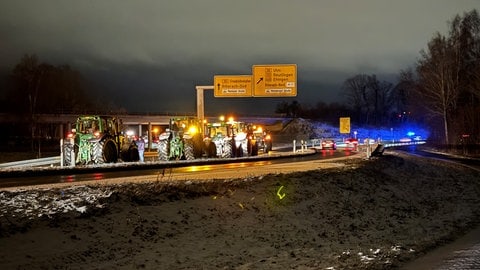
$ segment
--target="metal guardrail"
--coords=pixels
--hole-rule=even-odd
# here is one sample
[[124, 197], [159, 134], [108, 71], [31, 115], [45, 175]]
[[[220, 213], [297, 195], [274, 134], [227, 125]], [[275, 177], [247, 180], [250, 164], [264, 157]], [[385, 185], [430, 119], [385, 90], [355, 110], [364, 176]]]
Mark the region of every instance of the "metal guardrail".
[[[415, 145], [424, 144], [427, 142], [424, 140], [413, 140], [408, 142], [404, 142], [378, 141], [373, 141], [369, 143], [369, 145], [373, 145], [382, 144], [387, 148], [391, 147], [402, 146]], [[306, 144], [311, 147], [320, 146], [321, 144], [322, 139], [310, 139], [305, 141]], [[340, 147], [348, 144], [344, 142], [338, 142], [337, 140], [337, 146]], [[366, 143], [358, 142], [359, 146], [363, 145], [367, 145]]]
[[[60, 165], [60, 156], [54, 156], [56, 157], [51, 157], [36, 159], [18, 161], [5, 163], [0, 163], [0, 169], [4, 168], [34, 167], [41, 166]], [[320, 146], [321, 139], [313, 139], [308, 141], [302, 141], [298, 142], [298, 149], [305, 149], [310, 146], [313, 147]], [[385, 148], [400, 146], [414, 145], [425, 144], [425, 141], [412, 141], [410, 142], [398, 142], [396, 143], [392, 142], [384, 143]], [[149, 158], [153, 160], [157, 157], [157, 152], [145, 152], [145, 158]], [[294, 153], [296, 148], [294, 145]]]
[[51, 157], [35, 159], [18, 161], [5, 163], [0, 163], [0, 168], [23, 167], [32, 167], [41, 166], [56, 165], [60, 163], [60, 156], [54, 156], [56, 157]]
[[393, 143], [395, 142], [390, 143], [386, 143], [384, 144], [386, 148], [391, 147], [400, 146], [415, 145], [424, 144], [427, 142], [423, 141], [413, 141], [409, 142], [401, 142]]

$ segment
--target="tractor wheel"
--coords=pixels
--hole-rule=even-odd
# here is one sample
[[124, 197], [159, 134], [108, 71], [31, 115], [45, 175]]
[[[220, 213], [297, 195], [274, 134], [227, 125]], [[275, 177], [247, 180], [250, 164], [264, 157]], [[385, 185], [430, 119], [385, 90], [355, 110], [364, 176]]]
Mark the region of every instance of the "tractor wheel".
[[63, 154], [64, 166], [69, 166], [74, 165], [75, 161], [76, 160], [73, 160], [72, 152], [74, 149], [73, 145], [70, 143], [65, 143], [63, 147]]
[[214, 143], [210, 141], [207, 145], [206, 148], [207, 157], [210, 158], [215, 158], [217, 155], [217, 151], [215, 143]]
[[252, 146], [251, 152], [251, 156], [258, 156], [258, 145], [257, 143], [253, 143]]
[[[242, 157], [244, 156], [244, 152], [245, 152], [241, 143], [238, 148], [236, 150], [236, 157]], [[247, 154], [248, 156], [248, 153]]]
[[129, 161], [136, 162], [140, 160], [139, 152], [137, 147], [135, 146], [130, 146], [128, 150], [129, 156]]
[[168, 160], [169, 152], [169, 145], [170, 145], [167, 139], [163, 139], [165, 140], [160, 140], [158, 144], [158, 156], [160, 161], [166, 161]]
[[257, 141], [252, 140], [248, 140], [247, 142], [248, 150], [248, 156], [257, 156], [258, 154], [258, 146], [256, 142]]
[[93, 148], [93, 159], [92, 157], [93, 162], [97, 164], [101, 164], [105, 162], [103, 156], [103, 150], [105, 141], [100, 141], [96, 143], [95, 144]]
[[203, 156], [203, 148], [204, 144], [202, 136], [199, 135], [201, 134], [197, 134], [197, 135], [193, 137], [193, 152], [195, 159], [200, 158]]
[[268, 152], [272, 151], [272, 142], [270, 141], [266, 143], [265, 148], [265, 153], [270, 153]]
[[107, 140], [102, 140], [96, 143], [93, 148], [93, 159], [94, 163], [98, 164], [107, 163], [117, 162], [118, 158], [117, 147], [115, 143], [112, 139], [105, 139]]
[[194, 142], [192, 139], [186, 139], [184, 142], [184, 158], [187, 160], [193, 160], [195, 159]]
[[223, 150], [221, 154], [221, 158], [229, 158], [234, 157], [234, 150], [232, 140], [226, 140], [223, 145]]

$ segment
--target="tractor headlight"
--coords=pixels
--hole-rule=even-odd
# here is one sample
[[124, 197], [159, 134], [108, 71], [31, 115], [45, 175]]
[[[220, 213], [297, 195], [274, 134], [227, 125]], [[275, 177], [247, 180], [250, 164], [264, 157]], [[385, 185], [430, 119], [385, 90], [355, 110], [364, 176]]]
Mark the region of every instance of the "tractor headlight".
[[198, 131], [197, 127], [193, 126], [191, 126], [190, 128], [189, 126], [188, 132], [191, 134], [196, 134]]

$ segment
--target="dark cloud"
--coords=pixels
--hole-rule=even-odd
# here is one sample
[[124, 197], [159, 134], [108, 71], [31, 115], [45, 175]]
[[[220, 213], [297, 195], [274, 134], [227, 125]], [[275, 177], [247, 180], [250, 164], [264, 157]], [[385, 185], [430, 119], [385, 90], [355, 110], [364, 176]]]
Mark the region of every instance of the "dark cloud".
[[[252, 64], [294, 63], [298, 65], [298, 101], [315, 104], [317, 100], [329, 102], [341, 99], [338, 92], [345, 79], [358, 73], [391, 74], [412, 65], [435, 31], [446, 32], [447, 23], [453, 16], [475, 8], [479, 2], [475, 0], [410, 0], [400, 1], [366, 0], [362, 1], [350, 0], [329, 1], [307, 0], [293, 1], [287, 0], [245, 1], [204, 0], [200, 1], [182, 0], [171, 1], [131, 0], [76, 1], [65, 0], [4, 1], [0, 6], [0, 69], [12, 68], [24, 54], [37, 54], [42, 61], [54, 64], [68, 64], [79, 70], [102, 91], [96, 93], [131, 111], [195, 111], [195, 85], [212, 84], [214, 74], [238, 75], [250, 74]], [[224, 109], [253, 108], [259, 112], [269, 110], [282, 100], [274, 99], [207, 100], [207, 105], [216, 104]]]

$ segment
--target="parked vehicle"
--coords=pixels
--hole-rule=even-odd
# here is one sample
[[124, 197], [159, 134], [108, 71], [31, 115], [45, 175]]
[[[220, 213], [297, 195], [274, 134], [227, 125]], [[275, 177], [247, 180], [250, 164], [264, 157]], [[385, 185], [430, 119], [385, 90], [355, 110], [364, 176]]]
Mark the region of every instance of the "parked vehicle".
[[266, 130], [265, 130], [260, 126], [253, 125], [250, 129], [250, 137], [255, 145], [255, 149], [257, 153], [255, 155], [260, 151], [264, 152], [262, 153], [267, 153], [271, 151], [273, 146], [271, 133]]
[[223, 158], [236, 157], [251, 156], [259, 154], [251, 135], [249, 137], [249, 129], [247, 124], [229, 119], [231, 120], [208, 123], [205, 126], [205, 145], [214, 144], [215, 148], [216, 156]]
[[124, 130], [120, 119], [111, 116], [91, 115], [77, 117], [75, 128], [69, 133], [64, 141], [62, 152], [64, 165], [68, 166], [76, 164], [93, 164], [111, 163], [116, 162], [120, 159], [127, 162], [132, 161], [138, 161], [139, 157], [138, 150], [131, 136], [127, 136]]
[[329, 149], [336, 150], [336, 142], [332, 139], [323, 139], [321, 143], [322, 150], [323, 149]]
[[347, 138], [349, 139], [345, 139], [346, 147], [345, 145], [346, 149], [351, 149], [355, 151], [358, 149], [358, 143], [359, 143], [357, 138]]
[[197, 118], [193, 117], [182, 117], [180, 118], [172, 118], [169, 122], [169, 128], [159, 136], [158, 149], [158, 153], [159, 159], [164, 161], [171, 160], [181, 160], [179, 159], [191, 160], [202, 157], [204, 149], [202, 134], [202, 128]]

